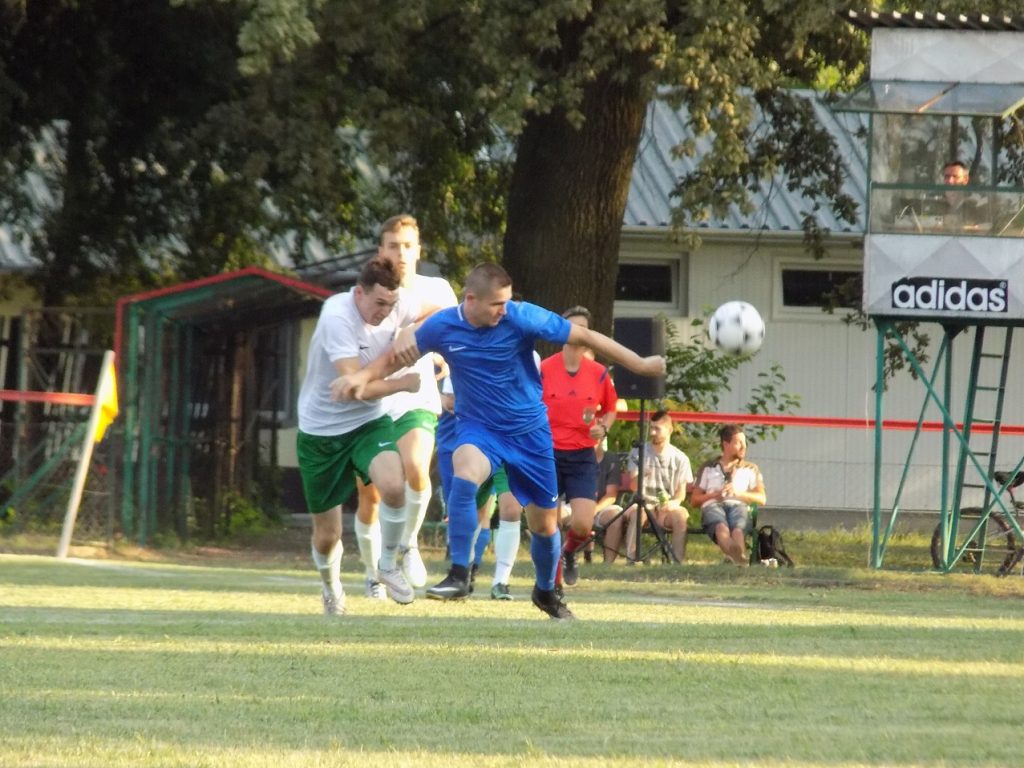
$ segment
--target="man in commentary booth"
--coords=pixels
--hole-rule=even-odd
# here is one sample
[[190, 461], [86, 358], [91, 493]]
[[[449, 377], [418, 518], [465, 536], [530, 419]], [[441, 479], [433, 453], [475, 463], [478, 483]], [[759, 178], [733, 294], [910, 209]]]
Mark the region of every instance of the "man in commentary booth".
[[943, 192], [927, 192], [915, 200], [901, 199], [894, 223], [897, 230], [911, 226], [917, 233], [932, 234], [986, 232], [991, 228], [991, 220], [987, 200], [962, 188], [970, 186], [970, 170], [964, 162], [955, 159], [944, 164], [938, 184], [944, 187]]
[[942, 184], [948, 188], [943, 192], [941, 204], [935, 212], [941, 221], [938, 228], [944, 231], [955, 232], [986, 231], [992, 227], [987, 202], [980, 196], [959, 188], [970, 186], [970, 171], [966, 164], [959, 160], [954, 159], [944, 165], [942, 173]]

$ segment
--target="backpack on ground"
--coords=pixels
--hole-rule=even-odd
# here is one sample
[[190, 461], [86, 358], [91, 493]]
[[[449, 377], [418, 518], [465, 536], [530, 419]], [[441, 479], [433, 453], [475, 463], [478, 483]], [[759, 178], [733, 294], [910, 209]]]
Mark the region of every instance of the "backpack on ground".
[[784, 563], [789, 567], [794, 567], [794, 562], [786, 551], [783, 543], [782, 536], [779, 530], [770, 525], [763, 525], [758, 529], [757, 538], [758, 558], [763, 561], [775, 558], [779, 563]]

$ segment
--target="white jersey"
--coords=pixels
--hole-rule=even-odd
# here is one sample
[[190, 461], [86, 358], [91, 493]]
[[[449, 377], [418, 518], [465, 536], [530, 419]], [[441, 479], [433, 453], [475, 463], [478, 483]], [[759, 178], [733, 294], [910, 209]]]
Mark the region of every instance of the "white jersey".
[[[695, 485], [707, 493], [716, 493], [723, 489], [726, 484], [731, 482], [735, 493], [742, 493], [756, 490], [763, 481], [758, 465], [745, 461], [739, 462], [731, 474], [726, 473], [718, 459], [701, 465]], [[702, 508], [714, 503], [719, 503], [718, 499], [711, 498], [702, 504]], [[734, 496], [726, 500], [736, 500]]]
[[[388, 378], [400, 376], [413, 370], [420, 375], [420, 389], [415, 392], [399, 392], [384, 398], [386, 412], [395, 420], [409, 411], [420, 409], [440, 414], [441, 410], [441, 401], [436, 382], [433, 355], [427, 354], [420, 358], [416, 363], [397, 372]], [[444, 308], [456, 306], [458, 302], [456, 295], [446, 279], [438, 277], [433, 277], [415, 274], [413, 287], [409, 289], [403, 287], [400, 291], [400, 303], [404, 303], [408, 295], [421, 309], [430, 306]]]
[[308, 434], [320, 436], [335, 436], [347, 433], [387, 413], [383, 400], [334, 402], [330, 395], [330, 384], [339, 375], [335, 366], [335, 361], [357, 357], [363, 366], [373, 361], [387, 350], [400, 329], [415, 320], [420, 313], [419, 303], [414, 300], [400, 301], [380, 325], [374, 327], [364, 322], [355, 304], [353, 290], [332, 296], [325, 301], [309, 346], [306, 375], [298, 397], [298, 413], [299, 429]]

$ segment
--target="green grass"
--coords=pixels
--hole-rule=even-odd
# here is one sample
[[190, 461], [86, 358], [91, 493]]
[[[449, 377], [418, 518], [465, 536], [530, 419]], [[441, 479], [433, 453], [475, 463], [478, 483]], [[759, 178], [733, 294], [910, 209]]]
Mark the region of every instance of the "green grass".
[[[498, 603], [480, 596], [458, 605], [416, 600], [410, 607], [364, 600], [354, 555], [345, 556], [350, 615], [334, 621], [320, 615], [317, 579], [302, 547], [283, 551], [192, 550], [62, 562], [34, 555], [0, 554], [0, 766], [195, 766], [252, 767], [379, 766], [894, 765], [1015, 765], [1020, 705], [1024, 695], [1024, 579], [928, 574], [926, 540], [906, 539], [922, 562], [879, 572], [864, 569], [866, 544], [861, 533], [787, 536], [798, 569], [742, 569], [718, 564], [713, 550], [694, 539], [687, 566], [587, 566], [569, 601], [581, 620], [571, 624], [552, 623], [529, 604], [529, 565], [516, 566], [513, 603]], [[428, 565], [436, 575], [444, 568], [437, 553]]]

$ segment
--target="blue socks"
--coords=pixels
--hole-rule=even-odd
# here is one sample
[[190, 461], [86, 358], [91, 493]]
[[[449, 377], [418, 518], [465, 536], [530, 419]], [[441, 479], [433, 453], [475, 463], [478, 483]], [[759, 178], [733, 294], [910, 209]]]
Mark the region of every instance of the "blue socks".
[[561, 552], [561, 536], [557, 529], [552, 536], [544, 536], [536, 532], [532, 532], [531, 539], [531, 557], [535, 566], [537, 586], [542, 590], [550, 591], [554, 589], [557, 567]]
[[479, 531], [474, 549], [474, 554], [473, 563], [479, 566], [481, 564], [483, 555], [491, 539], [492, 533], [490, 527], [484, 527]]
[[473, 539], [477, 526], [476, 494], [479, 486], [455, 475], [452, 479], [447, 504], [449, 545], [452, 564], [468, 568], [470, 561]]

